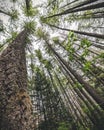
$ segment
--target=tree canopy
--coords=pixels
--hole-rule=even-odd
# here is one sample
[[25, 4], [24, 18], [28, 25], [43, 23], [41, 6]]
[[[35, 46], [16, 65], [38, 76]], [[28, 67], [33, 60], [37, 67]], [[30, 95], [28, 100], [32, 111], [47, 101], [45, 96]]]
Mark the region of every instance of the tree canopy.
[[[28, 90], [33, 103], [33, 115], [35, 119], [33, 123], [35, 124], [37, 130], [104, 130], [104, 8], [104, 4], [103, 0], [44, 0], [40, 1], [28, 0], [12, 0], [4, 1], [0, 0], [0, 54], [2, 55], [8, 45], [12, 47], [14, 42], [16, 43], [15, 53], [19, 55], [18, 50], [19, 43], [22, 43], [25, 49], [26, 64], [28, 83]], [[18, 75], [22, 76], [22, 72]], [[16, 39], [19, 37], [19, 40]]]

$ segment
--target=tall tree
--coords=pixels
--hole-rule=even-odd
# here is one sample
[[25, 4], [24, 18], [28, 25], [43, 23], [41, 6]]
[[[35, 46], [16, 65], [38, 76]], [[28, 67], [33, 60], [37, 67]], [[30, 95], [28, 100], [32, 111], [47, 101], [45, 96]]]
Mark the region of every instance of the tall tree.
[[0, 56], [0, 129], [11, 130], [33, 130], [34, 128], [32, 113], [32, 105], [31, 100], [27, 91], [27, 71], [26, 66], [25, 49], [26, 43], [25, 45], [25, 40], [28, 34], [28, 30], [23, 30], [9, 46], [4, 50]]
[[[10, 4], [4, 1], [0, 1], [0, 17], [3, 21], [3, 25], [0, 29], [0, 102], [0, 130], [33, 130], [36, 122], [36, 129], [43, 130], [45, 129], [56, 130], [104, 130], [104, 82], [104, 47], [103, 38], [104, 40], [103, 29], [104, 23], [103, 21], [104, 9], [102, 8], [104, 3], [102, 0], [69, 0], [71, 1], [63, 0], [49, 0], [37, 2], [33, 0], [26, 0], [22, 1], [10, 0]], [[28, 92], [32, 91], [30, 95], [34, 104], [32, 106]]]

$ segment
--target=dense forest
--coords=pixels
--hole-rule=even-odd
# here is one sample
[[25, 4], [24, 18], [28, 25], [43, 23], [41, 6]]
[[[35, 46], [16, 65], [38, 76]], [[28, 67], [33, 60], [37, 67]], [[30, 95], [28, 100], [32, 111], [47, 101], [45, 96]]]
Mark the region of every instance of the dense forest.
[[0, 130], [104, 130], [104, 1], [102, 0], [39, 0], [41, 1], [33, 0], [0, 0]]

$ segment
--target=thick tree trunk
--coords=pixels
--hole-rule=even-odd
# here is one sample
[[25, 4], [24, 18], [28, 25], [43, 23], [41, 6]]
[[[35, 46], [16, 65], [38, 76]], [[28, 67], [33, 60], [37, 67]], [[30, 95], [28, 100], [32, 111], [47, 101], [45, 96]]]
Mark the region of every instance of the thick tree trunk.
[[12, 43], [8, 45], [8, 47], [4, 50], [0, 56], [0, 130], [33, 130], [34, 128], [33, 124], [32, 111], [32, 106], [30, 98], [26, 90], [27, 88], [27, 76], [26, 67], [25, 48], [25, 40], [27, 36], [27, 30], [23, 30]]

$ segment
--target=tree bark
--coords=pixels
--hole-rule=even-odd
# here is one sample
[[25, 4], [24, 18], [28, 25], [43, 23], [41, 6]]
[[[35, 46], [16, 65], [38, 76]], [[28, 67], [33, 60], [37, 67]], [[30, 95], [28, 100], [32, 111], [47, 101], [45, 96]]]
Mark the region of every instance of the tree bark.
[[32, 110], [32, 106], [30, 98], [27, 92], [27, 74], [26, 67], [25, 48], [25, 40], [28, 34], [28, 30], [25, 30], [21, 32], [12, 43], [8, 45], [8, 47], [4, 50], [0, 56], [0, 130], [33, 130], [34, 128], [33, 123]]

